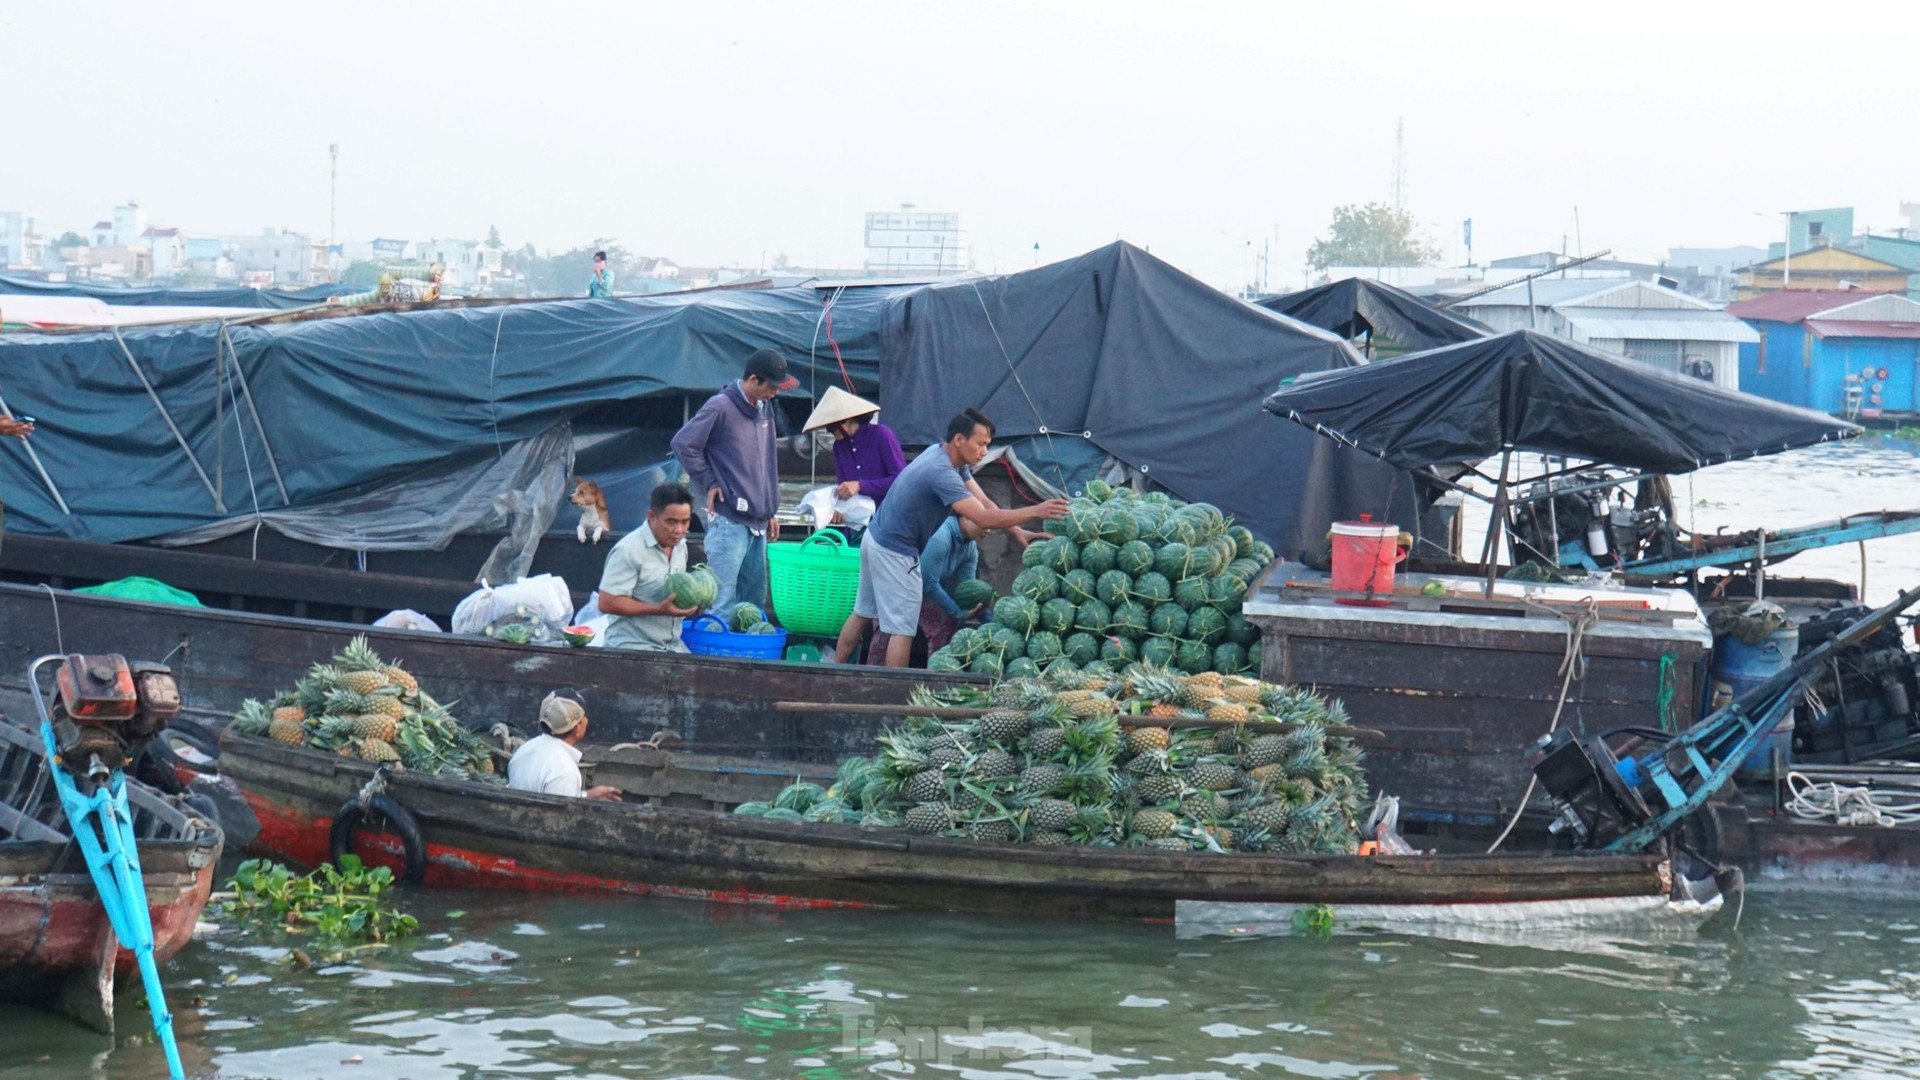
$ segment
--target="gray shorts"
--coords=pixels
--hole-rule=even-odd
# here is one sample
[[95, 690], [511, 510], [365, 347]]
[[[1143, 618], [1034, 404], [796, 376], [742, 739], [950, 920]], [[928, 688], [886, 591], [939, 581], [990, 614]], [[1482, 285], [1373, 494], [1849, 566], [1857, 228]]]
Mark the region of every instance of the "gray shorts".
[[861, 546], [860, 577], [854, 611], [855, 616], [877, 620], [881, 631], [888, 634], [912, 637], [917, 633], [923, 593], [923, 587], [918, 558], [901, 555], [870, 541]]

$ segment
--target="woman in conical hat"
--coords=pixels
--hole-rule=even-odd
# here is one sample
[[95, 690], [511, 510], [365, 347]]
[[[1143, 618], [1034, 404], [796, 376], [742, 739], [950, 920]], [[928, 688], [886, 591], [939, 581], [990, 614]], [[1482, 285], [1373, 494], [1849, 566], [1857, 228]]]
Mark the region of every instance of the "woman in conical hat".
[[827, 429], [834, 437], [833, 452], [837, 485], [834, 491], [835, 497], [842, 500], [862, 495], [872, 499], [877, 506], [884, 498], [894, 479], [905, 467], [904, 456], [895, 432], [875, 419], [880, 408], [873, 403], [837, 387], [828, 387], [805, 424], [805, 432]]

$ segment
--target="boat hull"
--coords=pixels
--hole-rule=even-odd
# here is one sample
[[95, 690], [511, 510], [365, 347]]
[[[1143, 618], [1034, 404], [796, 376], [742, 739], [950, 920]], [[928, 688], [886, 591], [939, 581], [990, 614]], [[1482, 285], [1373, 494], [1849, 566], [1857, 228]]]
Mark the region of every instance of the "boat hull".
[[[1130, 849], [1050, 848], [975, 843], [893, 829], [771, 821], [710, 811], [565, 799], [425, 776], [389, 773], [386, 791], [417, 819], [427, 844], [427, 885], [613, 892], [798, 907], [846, 906], [911, 908], [1172, 921], [1180, 900], [1276, 904], [1358, 903], [1377, 904], [1489, 903], [1622, 897], [1666, 897], [1671, 884], [1665, 862], [1656, 856], [1309, 856], [1184, 854]], [[276, 856], [309, 863], [325, 859], [333, 814], [374, 775], [372, 766], [323, 753], [230, 734], [222, 741], [221, 772], [239, 784], [262, 823], [256, 845]], [[375, 834], [355, 850], [375, 863], [399, 866], [399, 839]]]

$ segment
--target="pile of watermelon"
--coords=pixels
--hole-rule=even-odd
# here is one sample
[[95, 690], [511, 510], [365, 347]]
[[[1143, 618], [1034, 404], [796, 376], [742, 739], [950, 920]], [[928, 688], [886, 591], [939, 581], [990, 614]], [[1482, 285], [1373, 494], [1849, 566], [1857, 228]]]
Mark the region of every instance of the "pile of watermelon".
[[1239, 611], [1248, 586], [1273, 558], [1273, 549], [1207, 503], [1184, 503], [1161, 492], [1139, 494], [1094, 480], [1060, 520], [1048, 523], [1049, 538], [1029, 544], [1009, 594], [993, 601], [991, 620], [977, 629], [963, 629], [928, 661], [929, 670], [964, 671], [1009, 678], [1074, 669], [1111, 673], [1138, 661], [1195, 674], [1257, 672], [1260, 664], [1259, 632]]

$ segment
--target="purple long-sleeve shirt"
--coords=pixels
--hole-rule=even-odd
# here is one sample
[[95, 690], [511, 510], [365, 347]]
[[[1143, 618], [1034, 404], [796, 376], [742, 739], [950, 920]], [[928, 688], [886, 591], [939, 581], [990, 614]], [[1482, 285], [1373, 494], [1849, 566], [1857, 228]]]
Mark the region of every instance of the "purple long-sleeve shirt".
[[874, 500], [876, 506], [883, 501], [894, 480], [905, 468], [904, 456], [896, 434], [887, 425], [867, 421], [851, 438], [837, 440], [833, 445], [836, 481], [841, 482], [856, 480], [860, 483], [860, 493]]

